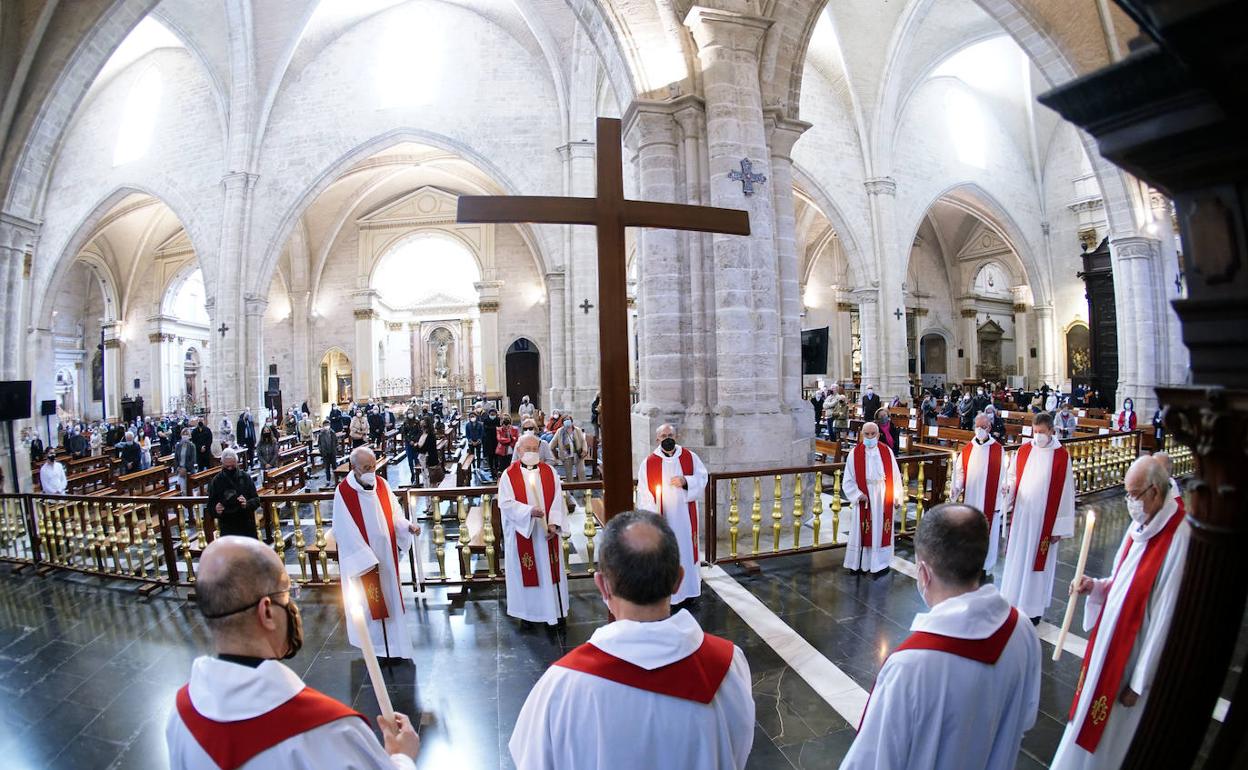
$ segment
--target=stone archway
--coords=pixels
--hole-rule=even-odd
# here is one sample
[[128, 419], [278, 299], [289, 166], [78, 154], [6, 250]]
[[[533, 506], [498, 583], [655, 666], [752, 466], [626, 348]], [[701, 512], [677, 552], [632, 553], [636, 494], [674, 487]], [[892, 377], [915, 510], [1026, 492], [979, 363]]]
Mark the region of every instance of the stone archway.
[[541, 394], [540, 355], [535, 345], [527, 338], [522, 337], [517, 339], [509, 346], [505, 355], [505, 393], [510, 405], [519, 405], [523, 396], [527, 395], [535, 406], [540, 408]]

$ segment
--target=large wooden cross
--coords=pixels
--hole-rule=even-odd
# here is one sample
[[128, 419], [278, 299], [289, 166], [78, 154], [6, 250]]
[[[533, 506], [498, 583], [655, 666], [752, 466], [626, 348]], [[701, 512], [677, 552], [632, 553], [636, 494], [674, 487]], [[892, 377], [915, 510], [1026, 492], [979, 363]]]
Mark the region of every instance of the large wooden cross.
[[750, 234], [748, 212], [730, 209], [629, 200], [624, 199], [620, 120], [599, 118], [597, 122], [597, 198], [521, 196], [463, 196], [458, 199], [458, 221], [465, 223], [539, 223], [589, 225], [597, 227], [600, 380], [601, 384], [600, 429], [611, 445], [605, 447], [603, 465], [604, 511], [607, 518], [632, 508], [631, 407], [628, 350], [625, 244], [625, 227], [648, 227], [743, 235]]

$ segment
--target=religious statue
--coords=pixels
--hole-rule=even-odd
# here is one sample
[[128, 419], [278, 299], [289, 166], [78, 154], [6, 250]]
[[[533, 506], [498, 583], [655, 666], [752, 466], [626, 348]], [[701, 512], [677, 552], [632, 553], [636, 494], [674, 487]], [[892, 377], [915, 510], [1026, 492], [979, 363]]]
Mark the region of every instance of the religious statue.
[[448, 355], [449, 344], [445, 341], [440, 341], [437, 346], [436, 351], [436, 357], [435, 374], [440, 382], [445, 382], [449, 376]]

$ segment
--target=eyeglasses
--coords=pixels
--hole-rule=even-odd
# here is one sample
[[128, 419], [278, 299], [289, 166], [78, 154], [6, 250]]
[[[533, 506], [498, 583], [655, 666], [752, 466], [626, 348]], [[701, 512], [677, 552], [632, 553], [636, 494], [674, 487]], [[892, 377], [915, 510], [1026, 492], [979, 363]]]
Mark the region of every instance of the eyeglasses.
[[204, 614], [205, 619], [217, 619], [240, 613], [251, 609], [259, 605], [261, 601], [266, 598], [271, 598], [285, 593], [289, 594], [289, 601], [297, 601], [301, 594], [300, 586], [293, 583], [286, 588], [265, 594], [253, 602], [239, 608], [224, 612], [211, 615]]

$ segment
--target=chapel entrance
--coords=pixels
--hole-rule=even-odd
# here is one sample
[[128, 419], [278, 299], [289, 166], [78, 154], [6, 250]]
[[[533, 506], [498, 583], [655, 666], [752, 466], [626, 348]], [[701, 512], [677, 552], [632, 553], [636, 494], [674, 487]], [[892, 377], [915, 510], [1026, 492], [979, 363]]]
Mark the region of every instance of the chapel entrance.
[[945, 339], [942, 335], [928, 333], [921, 338], [920, 349], [920, 362], [924, 387], [934, 387], [938, 385], [943, 385], [947, 378], [947, 344]]
[[330, 350], [323, 356], [320, 367], [320, 380], [321, 402], [325, 407], [322, 413], [327, 413], [329, 404], [344, 404], [351, 401], [353, 384], [351, 362], [348, 356], [343, 352], [335, 348]]
[[1000, 380], [1003, 375], [1001, 362], [1002, 358], [1002, 339], [1005, 331], [993, 321], [988, 321], [977, 330], [978, 346], [980, 356], [978, 378], [989, 380]]
[[509, 347], [505, 355], [506, 393], [511, 409], [518, 407], [523, 396], [528, 395], [532, 404], [540, 408], [540, 356], [530, 340], [522, 337], [514, 341]]

